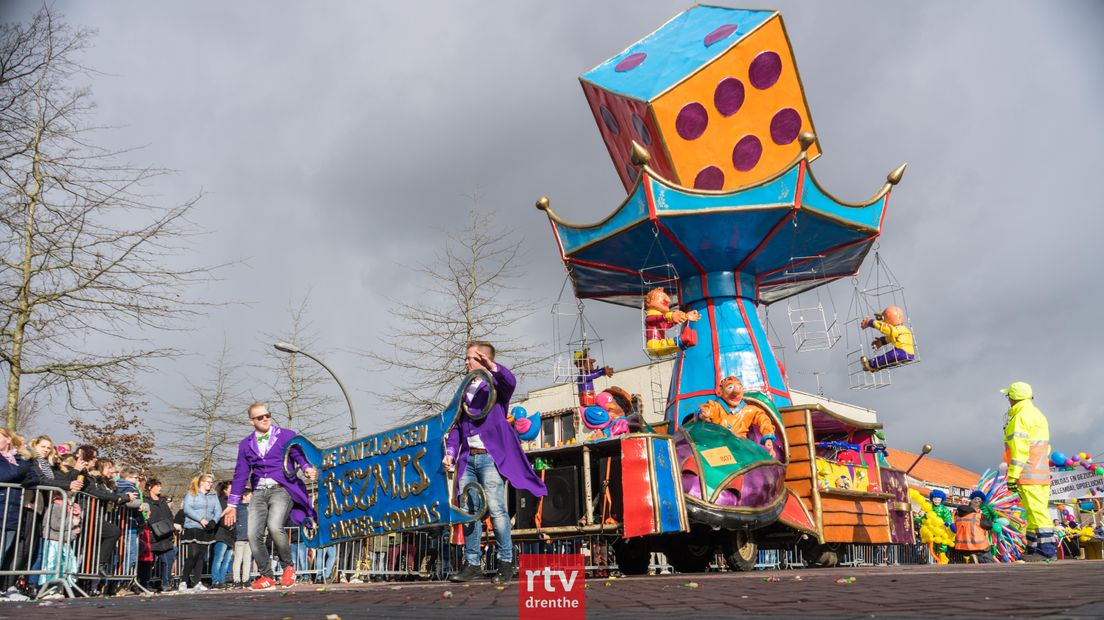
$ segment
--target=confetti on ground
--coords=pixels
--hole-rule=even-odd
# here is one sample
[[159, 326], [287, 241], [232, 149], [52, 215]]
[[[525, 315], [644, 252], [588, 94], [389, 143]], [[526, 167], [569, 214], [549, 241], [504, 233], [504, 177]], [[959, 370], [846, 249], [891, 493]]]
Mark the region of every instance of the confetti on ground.
[[799, 575], [794, 577], [794, 581], [802, 581], [803, 579], [803, 577]]
[[495, 587], [498, 590], [505, 590], [507, 586], [501, 585]]
[[441, 594], [442, 599], [449, 599], [453, 597], [453, 593], [450, 591], [445, 591]]
[[689, 582], [684, 585], [688, 588], [696, 588], [701, 587], [699, 586], [701, 585], [696, 582]]
[[782, 580], [778, 577], [773, 576], [764, 578], [764, 581], [773, 583], [775, 582], [779, 582]]
[[342, 620], [340, 616], [337, 614], [329, 614], [326, 616], [326, 620]]
[[390, 589], [396, 591], [401, 589], [403, 587], [401, 586], [395, 585], [397, 586], [391, 586]]
[[850, 577], [846, 578], [840, 578], [835, 581], [838, 584], [848, 584], [853, 583], [857, 580], [856, 579], [855, 577]]

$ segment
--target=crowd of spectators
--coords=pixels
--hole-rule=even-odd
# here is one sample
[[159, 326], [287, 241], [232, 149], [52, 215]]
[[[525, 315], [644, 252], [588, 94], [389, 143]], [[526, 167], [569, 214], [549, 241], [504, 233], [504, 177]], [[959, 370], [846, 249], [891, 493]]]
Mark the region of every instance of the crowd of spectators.
[[[129, 592], [200, 592], [212, 589], [245, 588], [257, 571], [248, 540], [249, 490], [237, 506], [237, 522], [229, 526], [219, 516], [226, 509], [230, 481], [217, 482], [210, 473], [194, 477], [180, 501], [164, 494], [162, 480], [102, 457], [93, 445], [55, 444], [48, 436], [39, 436], [28, 442], [18, 435], [0, 427], [0, 597], [34, 597], [41, 588], [69, 585], [92, 595], [113, 595]], [[333, 551], [310, 558], [304, 545], [297, 545], [297, 561], [302, 561], [301, 579], [324, 579], [333, 573]], [[308, 560], [316, 564], [316, 570], [305, 570]]]

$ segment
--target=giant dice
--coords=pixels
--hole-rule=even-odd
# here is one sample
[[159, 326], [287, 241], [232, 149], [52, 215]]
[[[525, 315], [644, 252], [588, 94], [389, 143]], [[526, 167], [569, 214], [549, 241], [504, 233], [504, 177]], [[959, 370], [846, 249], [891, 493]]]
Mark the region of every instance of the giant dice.
[[[619, 175], [627, 190], [635, 183], [637, 171], [629, 161], [632, 140], [650, 150], [652, 168], [676, 184], [703, 190], [728, 190], [762, 181], [783, 170], [800, 152], [798, 133], [814, 129], [780, 13], [773, 11], [755, 11], [706, 6], [696, 6], [680, 14], [647, 37], [580, 77], [583, 89]], [[809, 147], [810, 159], [820, 154], [819, 143]]]

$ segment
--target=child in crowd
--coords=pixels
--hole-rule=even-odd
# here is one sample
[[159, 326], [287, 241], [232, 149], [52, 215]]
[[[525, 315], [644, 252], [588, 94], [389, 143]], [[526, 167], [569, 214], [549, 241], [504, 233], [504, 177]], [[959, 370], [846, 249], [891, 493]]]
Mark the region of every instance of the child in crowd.
[[237, 506], [237, 518], [235, 524], [235, 540], [233, 552], [232, 579], [235, 588], [246, 588], [249, 584], [252, 571], [252, 554], [248, 538], [248, 509], [252, 494], [251, 489], [244, 489], [240, 502]]

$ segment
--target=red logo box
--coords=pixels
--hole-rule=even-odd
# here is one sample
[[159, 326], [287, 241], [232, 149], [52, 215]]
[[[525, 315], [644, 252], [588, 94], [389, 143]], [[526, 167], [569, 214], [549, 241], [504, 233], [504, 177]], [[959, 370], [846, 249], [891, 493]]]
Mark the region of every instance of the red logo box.
[[521, 554], [519, 558], [518, 586], [519, 606], [519, 620], [585, 620], [585, 561], [581, 554]]

